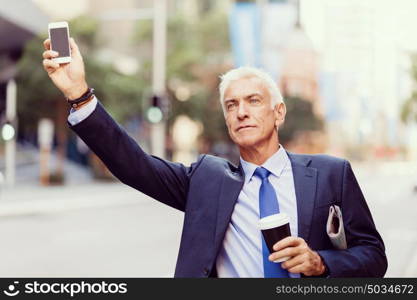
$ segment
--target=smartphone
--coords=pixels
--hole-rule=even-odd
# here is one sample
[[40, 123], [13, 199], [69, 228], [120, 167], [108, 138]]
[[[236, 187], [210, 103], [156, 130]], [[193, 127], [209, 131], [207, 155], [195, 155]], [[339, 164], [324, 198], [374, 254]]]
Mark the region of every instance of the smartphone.
[[69, 27], [67, 22], [54, 22], [48, 24], [48, 28], [49, 36], [51, 43], [51, 50], [57, 51], [60, 55], [52, 60], [60, 64], [67, 63], [71, 63], [71, 51], [69, 41]]

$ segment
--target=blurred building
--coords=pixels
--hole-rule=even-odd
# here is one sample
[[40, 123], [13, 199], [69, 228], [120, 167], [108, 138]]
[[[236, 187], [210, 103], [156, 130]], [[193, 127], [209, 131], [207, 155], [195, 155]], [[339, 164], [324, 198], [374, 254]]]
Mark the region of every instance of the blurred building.
[[318, 115], [322, 116], [322, 111], [318, 87], [318, 76], [319, 68], [318, 55], [313, 45], [311, 40], [307, 35], [301, 25], [298, 17], [293, 27], [293, 29], [289, 33], [282, 51], [283, 60], [281, 74], [279, 81], [281, 91], [284, 97], [297, 97], [312, 103], [313, 111]]
[[[282, 56], [282, 66], [280, 71], [279, 84], [282, 93], [287, 102], [295, 98], [301, 99], [311, 103], [312, 111], [316, 118], [323, 119], [323, 112], [318, 83], [319, 75], [319, 56], [311, 40], [306, 33], [300, 21], [300, 6], [298, 1], [289, 4], [296, 8], [296, 20], [286, 37], [281, 53], [277, 54]], [[324, 130], [297, 130], [289, 143], [285, 145], [288, 150], [297, 153], [324, 153], [327, 149], [326, 134]]]
[[34, 2], [25, 0], [16, 0], [14, 1], [0, 0], [0, 88], [0, 112], [3, 119], [4, 117], [7, 82], [16, 76], [17, 69], [16, 64], [22, 54], [26, 42], [39, 33], [47, 29], [48, 18], [37, 6]]
[[301, 25], [299, 17], [299, 2], [294, 0], [275, 1], [237, 2], [233, 7], [230, 20], [231, 39], [235, 62], [236, 66], [250, 65], [263, 68], [276, 79], [284, 97], [297, 97], [312, 102], [315, 112], [321, 114], [322, 110], [320, 103], [318, 85], [318, 55], [312, 42]]
[[401, 148], [416, 149], [415, 127], [402, 124], [400, 120], [400, 110], [405, 99], [410, 96], [412, 86], [410, 53], [417, 50], [417, 41], [414, 37], [414, 29], [417, 24], [413, 15], [416, 7], [415, 1], [405, 1], [341, 0], [337, 1], [325, 0], [301, 1], [301, 19], [306, 31], [321, 54], [321, 63], [322, 67], [320, 88], [324, 101], [325, 114], [330, 134], [330, 143], [333, 152], [343, 154], [345, 148], [362, 148], [367, 155], [385, 157], [398, 155]]

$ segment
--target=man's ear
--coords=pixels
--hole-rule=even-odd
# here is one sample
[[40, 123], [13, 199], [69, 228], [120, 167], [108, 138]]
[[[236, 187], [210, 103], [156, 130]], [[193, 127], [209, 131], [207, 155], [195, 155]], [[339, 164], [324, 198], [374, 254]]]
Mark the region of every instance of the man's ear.
[[286, 106], [284, 102], [283, 102], [276, 104], [274, 108], [275, 122], [275, 126], [277, 129], [284, 123], [286, 114]]

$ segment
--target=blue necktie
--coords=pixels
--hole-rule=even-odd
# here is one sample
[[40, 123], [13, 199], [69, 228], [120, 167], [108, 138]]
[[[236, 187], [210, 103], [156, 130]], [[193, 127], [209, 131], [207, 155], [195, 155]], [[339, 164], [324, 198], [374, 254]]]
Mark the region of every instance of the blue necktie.
[[[269, 182], [268, 177], [271, 174], [268, 170], [262, 167], [258, 167], [255, 171], [254, 175], [260, 178], [262, 182], [259, 192], [259, 202], [260, 218], [279, 213], [279, 206], [277, 196], [273, 187], [271, 183]], [[264, 274], [265, 278], [284, 278], [289, 277], [288, 271], [282, 268], [280, 263], [276, 263], [269, 261], [268, 256], [269, 258], [270, 253], [265, 242], [262, 236], [262, 248], [263, 256]]]

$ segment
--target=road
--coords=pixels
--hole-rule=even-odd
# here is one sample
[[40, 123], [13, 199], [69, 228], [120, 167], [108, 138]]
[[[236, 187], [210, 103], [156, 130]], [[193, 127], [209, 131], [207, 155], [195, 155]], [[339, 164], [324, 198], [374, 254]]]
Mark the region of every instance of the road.
[[[157, 202], [131, 188], [118, 183], [107, 184], [90, 182], [86, 184], [75, 183], [62, 187], [52, 187], [46, 188], [27, 183], [12, 189], [3, 191], [0, 201], [0, 235], [2, 239], [0, 250], [0, 277], [173, 277], [182, 226], [183, 214]], [[376, 224], [384, 240], [389, 263], [387, 277], [417, 277], [417, 194], [413, 192], [413, 187], [417, 182], [417, 164], [403, 163], [369, 163], [365, 164], [352, 164], [373, 215]]]
[[[1, 206], [0, 213], [0, 235], [3, 241], [0, 250], [0, 276], [17, 277], [173, 277], [180, 236], [183, 214], [169, 208], [126, 186], [119, 184], [90, 184], [85, 186], [48, 188], [28, 187], [13, 192], [13, 197]], [[7, 190], [3, 196], [8, 196]]]
[[386, 277], [417, 277], [417, 193], [413, 190], [417, 184], [417, 163], [399, 162], [375, 163], [352, 166], [357, 168], [357, 178], [367, 201], [378, 229], [385, 243], [389, 266]]

